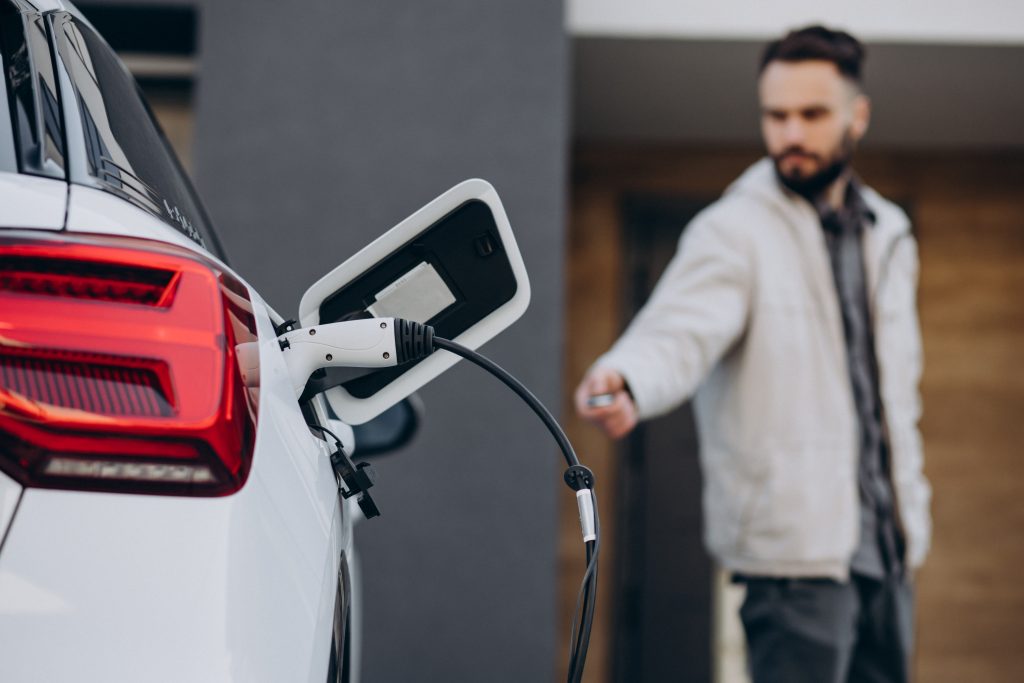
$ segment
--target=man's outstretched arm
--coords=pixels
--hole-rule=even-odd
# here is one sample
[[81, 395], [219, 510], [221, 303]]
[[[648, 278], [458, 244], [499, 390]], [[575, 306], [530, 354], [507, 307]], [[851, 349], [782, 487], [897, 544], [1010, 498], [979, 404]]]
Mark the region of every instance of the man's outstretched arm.
[[[723, 211], [712, 210], [698, 217], [685, 232], [677, 252], [648, 301], [613, 348], [595, 363], [576, 390], [575, 405], [580, 416], [594, 423], [613, 438], [620, 438], [633, 429], [638, 420], [663, 414], [690, 397], [710, 370], [740, 336], [745, 328], [751, 303], [753, 260], [743, 232], [745, 227], [723, 219]], [[600, 394], [612, 394], [609, 405], [595, 405], [587, 400]]]

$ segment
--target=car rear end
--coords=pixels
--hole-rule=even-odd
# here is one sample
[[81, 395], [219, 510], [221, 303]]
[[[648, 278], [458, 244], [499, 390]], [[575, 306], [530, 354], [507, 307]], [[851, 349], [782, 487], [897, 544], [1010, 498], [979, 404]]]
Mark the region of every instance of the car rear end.
[[316, 404], [298, 406], [276, 339], [277, 317], [248, 284], [227, 266], [202, 207], [119, 61], [75, 9], [48, 3], [43, 12], [22, 1], [0, 0], [0, 43], [3, 59], [0, 118], [0, 644], [0, 680], [175, 680], [341, 680], [351, 534], [324, 444], [307, 426], [322, 417]]

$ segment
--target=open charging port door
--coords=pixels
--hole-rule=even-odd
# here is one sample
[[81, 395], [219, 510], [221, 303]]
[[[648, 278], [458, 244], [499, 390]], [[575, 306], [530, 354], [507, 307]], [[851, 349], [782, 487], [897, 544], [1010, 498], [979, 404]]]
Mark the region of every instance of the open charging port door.
[[[486, 181], [475, 179], [460, 183], [421, 208], [319, 280], [302, 297], [298, 316], [302, 327], [373, 317], [397, 317], [431, 325], [438, 335], [475, 349], [516, 321], [527, 308], [530, 297], [529, 279], [508, 220], [495, 189]], [[459, 359], [451, 354], [437, 353], [415, 363], [382, 369], [325, 368], [314, 374], [307, 386], [306, 394], [324, 393], [337, 417], [352, 425], [369, 421], [451, 367]]]

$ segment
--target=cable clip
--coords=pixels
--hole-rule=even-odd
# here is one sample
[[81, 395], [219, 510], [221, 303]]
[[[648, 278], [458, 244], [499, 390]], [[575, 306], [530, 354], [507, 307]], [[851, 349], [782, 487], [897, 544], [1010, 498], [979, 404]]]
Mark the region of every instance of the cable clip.
[[580, 521], [584, 543], [595, 541], [597, 537], [595, 519], [594, 500], [591, 489], [594, 484], [595, 477], [592, 471], [584, 465], [575, 465], [568, 468], [563, 476], [567, 485], [575, 491], [579, 510]]
[[338, 442], [336, 450], [330, 456], [331, 463], [339, 482], [339, 489], [344, 499], [358, 495], [357, 502], [364, 515], [368, 519], [379, 516], [380, 512], [368, 490], [374, 485], [376, 474], [372, 466], [368, 463], [362, 462], [355, 465]]
[[583, 465], [575, 465], [568, 468], [563, 476], [566, 484], [573, 490], [578, 492], [584, 489], [590, 489], [594, 487], [595, 477], [592, 471], [587, 467]]

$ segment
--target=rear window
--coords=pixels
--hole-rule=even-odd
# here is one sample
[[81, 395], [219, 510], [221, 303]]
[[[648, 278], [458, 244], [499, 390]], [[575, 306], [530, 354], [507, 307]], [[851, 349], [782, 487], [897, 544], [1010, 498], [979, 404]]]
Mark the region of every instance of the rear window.
[[56, 82], [45, 24], [38, 15], [16, 13], [9, 8], [0, 17], [0, 51], [3, 63], [3, 101], [7, 104], [6, 111], [0, 118], [0, 169], [64, 179], [65, 160]]
[[168, 222], [197, 243], [214, 251], [217, 247], [207, 216], [190, 182], [146, 104], [135, 80], [105, 42], [86, 25], [66, 16], [53, 24], [60, 57], [68, 72], [78, 100], [78, 111], [85, 143], [85, 177], [79, 177], [80, 169], [71, 169], [71, 181], [86, 183], [121, 197]]
[[[11, 111], [6, 77], [0, 77], [0, 100], [5, 106], [0, 107], [0, 172], [17, 172], [17, 162], [14, 141], [14, 135], [10, 113]], [[9, 73], [5, 59], [2, 64], [4, 74]], [[0, 53], [4, 52], [0, 47]]]

